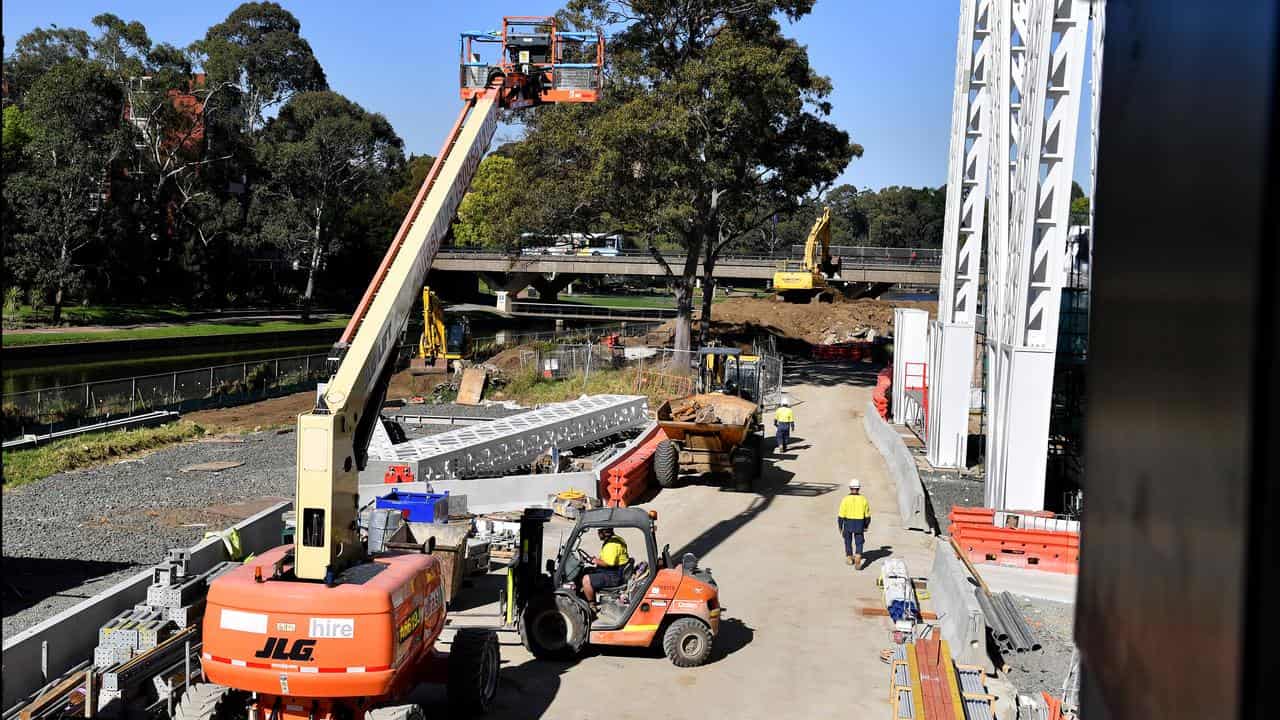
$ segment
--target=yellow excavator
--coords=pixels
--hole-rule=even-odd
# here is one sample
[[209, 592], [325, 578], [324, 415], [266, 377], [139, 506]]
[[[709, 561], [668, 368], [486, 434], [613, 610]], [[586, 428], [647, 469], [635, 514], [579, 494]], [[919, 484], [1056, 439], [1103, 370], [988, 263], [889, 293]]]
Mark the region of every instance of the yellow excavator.
[[411, 360], [410, 370], [413, 375], [444, 373], [449, 371], [451, 362], [462, 359], [469, 351], [470, 337], [469, 326], [466, 318], [456, 318], [446, 324], [443, 306], [437, 295], [424, 285], [422, 292], [424, 329], [420, 339], [417, 356]]
[[826, 207], [813, 225], [808, 236], [800, 269], [788, 264], [776, 271], [772, 279], [775, 297], [790, 302], [833, 301], [837, 293], [832, 282], [840, 280], [840, 261], [830, 255], [830, 235], [831, 215], [830, 208]]

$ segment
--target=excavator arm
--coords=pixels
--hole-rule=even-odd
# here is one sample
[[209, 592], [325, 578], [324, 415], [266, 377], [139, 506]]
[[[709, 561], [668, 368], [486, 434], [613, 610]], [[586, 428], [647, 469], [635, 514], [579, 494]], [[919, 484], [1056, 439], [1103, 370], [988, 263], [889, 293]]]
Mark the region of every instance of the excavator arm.
[[803, 260], [803, 269], [814, 272], [822, 272], [831, 265], [830, 244], [830, 228], [831, 216], [829, 207], [825, 207], [822, 213], [813, 225], [807, 238]]
[[335, 348], [337, 368], [317, 400], [314, 410], [299, 416], [297, 446], [295, 574], [302, 579], [324, 580], [363, 556], [358, 529], [358, 470], [382, 405], [398, 339], [410, 315], [432, 261], [496, 129], [500, 88], [474, 94], [467, 102], [356, 311]]

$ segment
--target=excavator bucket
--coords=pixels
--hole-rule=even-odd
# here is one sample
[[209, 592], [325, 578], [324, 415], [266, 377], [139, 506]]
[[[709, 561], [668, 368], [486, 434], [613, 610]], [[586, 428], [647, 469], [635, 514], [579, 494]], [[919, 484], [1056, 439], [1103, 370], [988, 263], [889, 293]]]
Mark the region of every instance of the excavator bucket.
[[447, 374], [448, 370], [448, 360], [444, 358], [437, 358], [433, 361], [429, 361], [426, 358], [417, 357], [410, 359], [410, 373], [413, 375], [426, 375]]

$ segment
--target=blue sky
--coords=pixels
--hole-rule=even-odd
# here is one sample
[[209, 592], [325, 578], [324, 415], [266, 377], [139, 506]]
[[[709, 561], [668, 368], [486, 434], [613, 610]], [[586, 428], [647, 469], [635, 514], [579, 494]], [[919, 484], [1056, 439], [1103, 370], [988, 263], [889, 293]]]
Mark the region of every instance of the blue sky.
[[[852, 163], [840, 180], [864, 189], [892, 185], [942, 185], [946, 172], [959, 0], [819, 0], [814, 12], [786, 30], [809, 47], [812, 65], [834, 81], [832, 120], [866, 148], [865, 157]], [[436, 153], [458, 110], [457, 81], [458, 31], [495, 29], [504, 15], [550, 14], [563, 3], [557, 0], [429, 0], [356, 3], [325, 0], [282, 1], [298, 18], [334, 89], [389, 118], [411, 153]], [[211, 0], [176, 5], [170, 0], [8, 0], [2, 4], [7, 54], [18, 37], [35, 27], [50, 24], [89, 28], [91, 17], [106, 10], [146, 25], [153, 40], [186, 46], [240, 3]], [[1088, 98], [1086, 93], [1074, 175], [1088, 191]], [[511, 139], [517, 130], [502, 129], [499, 139]]]

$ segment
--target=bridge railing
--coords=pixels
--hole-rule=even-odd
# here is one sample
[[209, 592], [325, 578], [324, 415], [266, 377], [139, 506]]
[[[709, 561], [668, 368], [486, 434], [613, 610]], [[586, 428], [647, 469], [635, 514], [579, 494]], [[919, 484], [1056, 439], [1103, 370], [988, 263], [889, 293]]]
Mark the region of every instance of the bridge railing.
[[511, 313], [518, 315], [531, 315], [547, 317], [561, 317], [581, 319], [661, 321], [676, 318], [678, 313], [675, 308], [648, 308], [584, 305], [568, 303], [544, 303], [521, 301], [511, 302]]
[[[831, 255], [841, 258], [843, 263], [853, 265], [921, 266], [926, 267], [940, 266], [942, 250], [933, 248], [897, 248], [862, 246], [831, 246]], [[561, 259], [594, 262], [608, 262], [614, 260], [632, 260], [652, 257], [647, 250], [633, 249], [590, 255], [562, 253], [539, 252], [532, 248], [504, 251], [492, 248], [464, 246], [449, 246], [440, 248], [440, 254], [469, 255], [512, 259]], [[755, 263], [796, 262], [802, 258], [803, 246], [793, 246], [789, 249], [772, 252], [738, 252], [719, 256], [719, 263]], [[674, 265], [682, 264], [684, 255], [664, 255], [665, 260]]]

